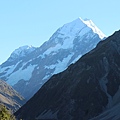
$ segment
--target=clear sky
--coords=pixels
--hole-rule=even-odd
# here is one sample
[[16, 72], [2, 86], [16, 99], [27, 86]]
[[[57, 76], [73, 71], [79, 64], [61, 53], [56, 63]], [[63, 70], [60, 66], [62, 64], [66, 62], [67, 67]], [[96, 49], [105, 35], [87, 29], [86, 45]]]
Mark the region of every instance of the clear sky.
[[70, 22], [79, 17], [91, 19], [101, 31], [108, 36], [112, 34], [115, 31], [120, 29], [120, 0], [0, 0], [0, 64], [6, 60], [15, 49], [21, 46], [26, 45], [32, 45], [36, 47], [40, 46], [41, 44], [49, 39], [56, 30], [64, 24]]

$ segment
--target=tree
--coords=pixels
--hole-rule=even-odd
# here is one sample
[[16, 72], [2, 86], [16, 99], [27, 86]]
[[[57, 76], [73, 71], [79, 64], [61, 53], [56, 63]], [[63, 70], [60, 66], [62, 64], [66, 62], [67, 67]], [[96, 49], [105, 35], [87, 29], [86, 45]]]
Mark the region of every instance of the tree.
[[15, 118], [11, 113], [8, 109], [7, 111], [7, 108], [3, 105], [0, 104], [0, 120], [15, 120]]

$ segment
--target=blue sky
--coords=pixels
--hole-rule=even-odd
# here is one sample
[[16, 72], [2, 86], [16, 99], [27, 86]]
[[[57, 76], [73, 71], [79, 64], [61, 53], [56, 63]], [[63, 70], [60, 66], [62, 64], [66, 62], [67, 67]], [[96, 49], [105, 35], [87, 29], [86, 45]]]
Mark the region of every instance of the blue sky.
[[70, 22], [79, 17], [91, 19], [101, 31], [108, 36], [112, 34], [115, 31], [120, 29], [120, 14], [119, 16], [120, 9], [119, 4], [120, 6], [120, 0], [116, 0], [112, 1], [108, 0], [99, 0], [101, 1], [93, 0], [0, 0], [0, 64], [6, 60], [15, 49], [21, 46], [26, 45], [40, 46], [41, 44], [49, 39], [56, 30], [64, 24]]

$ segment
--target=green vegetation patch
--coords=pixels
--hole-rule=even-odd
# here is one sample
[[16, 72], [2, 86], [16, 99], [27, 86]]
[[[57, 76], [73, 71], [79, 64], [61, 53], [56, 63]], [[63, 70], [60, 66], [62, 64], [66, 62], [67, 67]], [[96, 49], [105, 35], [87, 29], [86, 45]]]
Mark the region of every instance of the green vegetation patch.
[[0, 120], [15, 120], [15, 118], [12, 114], [5, 106], [0, 104]]

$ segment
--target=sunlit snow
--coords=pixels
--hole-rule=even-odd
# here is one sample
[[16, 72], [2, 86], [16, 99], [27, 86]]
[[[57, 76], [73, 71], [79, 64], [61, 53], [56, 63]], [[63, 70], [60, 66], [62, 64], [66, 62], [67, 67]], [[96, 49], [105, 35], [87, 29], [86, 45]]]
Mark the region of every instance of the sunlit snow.
[[28, 80], [31, 78], [32, 74], [33, 71], [36, 66], [37, 65], [30, 65], [25, 69], [21, 69], [25, 66], [22, 67], [17, 71], [11, 74], [8, 79], [7, 83], [13, 86], [14, 85], [20, 80], [22, 80], [22, 79], [27, 81]]
[[82, 20], [80, 17], [81, 21], [83, 21], [83, 23], [84, 23], [93, 30], [93, 32], [98, 34], [101, 39], [104, 39], [102, 38], [106, 37], [102, 32], [101, 30], [97, 28], [97, 26], [92, 22], [93, 21], [88, 19]]
[[0, 73], [5, 73], [6, 68], [7, 69], [7, 73], [1, 76], [2, 77], [7, 76], [13, 72], [16, 67], [21, 61], [20, 61], [15, 65], [14, 65], [6, 67], [0, 69]]
[[57, 73], [61, 72], [66, 69], [68, 65], [67, 65], [73, 55], [74, 54], [71, 54], [69, 55], [61, 61], [58, 60], [56, 64], [48, 66], [45, 66], [46, 69], [54, 69], [55, 67], [55, 72], [54, 70], [53, 74], [57, 74]]

